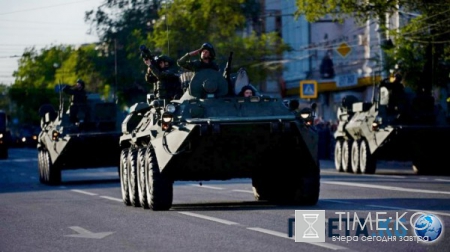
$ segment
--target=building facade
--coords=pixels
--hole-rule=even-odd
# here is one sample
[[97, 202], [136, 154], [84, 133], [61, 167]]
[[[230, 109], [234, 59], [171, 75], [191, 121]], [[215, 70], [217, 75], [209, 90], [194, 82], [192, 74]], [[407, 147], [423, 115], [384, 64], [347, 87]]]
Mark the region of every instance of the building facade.
[[[382, 73], [383, 55], [380, 46], [384, 40], [380, 34], [376, 20], [368, 21], [364, 24], [356, 24], [354, 20], [350, 18], [341, 23], [334, 21], [329, 17], [325, 17], [314, 23], [307, 22], [302, 16], [296, 18], [294, 14], [297, 8], [294, 0], [269, 0], [263, 1], [266, 32], [279, 31], [285, 43], [289, 44], [294, 50], [283, 55], [283, 62], [285, 69], [277, 83], [267, 83], [264, 92], [278, 94], [288, 99], [300, 99], [302, 105], [307, 106], [313, 102], [318, 103], [318, 115], [326, 120], [336, 120], [336, 111], [343, 97], [347, 95], [354, 95], [362, 101], [371, 101], [373, 97], [373, 87], [382, 78], [387, 77]], [[317, 83], [317, 97], [301, 98], [300, 85], [301, 81], [311, 81]], [[390, 27], [398, 27], [398, 17], [394, 16], [389, 19]]]

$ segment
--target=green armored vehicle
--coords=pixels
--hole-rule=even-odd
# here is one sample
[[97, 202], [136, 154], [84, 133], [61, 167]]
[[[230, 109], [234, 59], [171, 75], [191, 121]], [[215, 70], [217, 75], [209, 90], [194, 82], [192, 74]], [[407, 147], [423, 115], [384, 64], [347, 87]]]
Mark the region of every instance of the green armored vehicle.
[[414, 172], [418, 174], [450, 174], [450, 170], [445, 165], [445, 159], [448, 154], [447, 148], [441, 146], [450, 141], [450, 126], [443, 111], [437, 106], [431, 92], [425, 92], [415, 93], [407, 88], [403, 89], [400, 83], [391, 82], [384, 80], [377, 87], [374, 101], [370, 103], [358, 101], [355, 96], [348, 96], [343, 99], [342, 104], [338, 109], [337, 114], [339, 124], [334, 136], [336, 140], [335, 151], [335, 167], [339, 171], [368, 174], [375, 173], [378, 160], [412, 161]]
[[[195, 73], [187, 72], [180, 77], [183, 82], [188, 81], [187, 90], [179, 100], [159, 100], [150, 95], [147, 101], [135, 104], [122, 124], [122, 135], [120, 139], [120, 172], [122, 196], [124, 204], [159, 210], [168, 210], [172, 207], [174, 181], [192, 181], [225, 180], [236, 178], [251, 178], [255, 198], [283, 204], [295, 204], [316, 205], [319, 196], [320, 176], [318, 153], [318, 134], [310, 125], [313, 111], [308, 108], [303, 111], [304, 118], [293, 113], [280, 99], [257, 94], [251, 97], [237, 97], [240, 87], [247, 84], [228, 82], [217, 70], [205, 69]], [[248, 80], [245, 71], [241, 70], [235, 80]]]
[[71, 104], [65, 113], [62, 98], [60, 108], [57, 112], [50, 104], [41, 106], [39, 111], [41, 118], [41, 131], [38, 137], [38, 162], [40, 182], [45, 184], [56, 185], [61, 183], [61, 170], [108, 167], [110, 166], [117, 167], [119, 164], [117, 156], [121, 152], [118, 143], [120, 135], [120, 118], [118, 118], [118, 110], [115, 102], [106, 102], [102, 100], [98, 94], [91, 93], [87, 95], [86, 103], [81, 105]]

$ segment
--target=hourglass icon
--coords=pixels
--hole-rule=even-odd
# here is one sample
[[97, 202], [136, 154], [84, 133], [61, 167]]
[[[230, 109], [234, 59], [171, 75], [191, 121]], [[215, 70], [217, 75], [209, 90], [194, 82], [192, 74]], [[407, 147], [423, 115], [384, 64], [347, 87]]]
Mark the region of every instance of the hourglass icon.
[[303, 238], [319, 238], [318, 232], [313, 228], [313, 225], [318, 219], [319, 214], [303, 214], [303, 218], [307, 223], [309, 227], [305, 230], [303, 234]]

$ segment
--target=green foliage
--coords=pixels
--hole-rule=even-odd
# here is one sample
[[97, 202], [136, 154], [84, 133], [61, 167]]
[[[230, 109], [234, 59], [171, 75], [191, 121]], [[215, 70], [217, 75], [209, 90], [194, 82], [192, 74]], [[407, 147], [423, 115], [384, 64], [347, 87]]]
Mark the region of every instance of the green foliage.
[[171, 1], [155, 0], [105, 0], [104, 4], [93, 10], [86, 12], [85, 21], [91, 24], [100, 36], [100, 44], [87, 45], [77, 48], [65, 45], [51, 46], [38, 51], [34, 48], [26, 49], [19, 61], [19, 68], [14, 74], [15, 82], [8, 91], [20, 121], [34, 124], [38, 122], [37, 110], [42, 103], [49, 102], [58, 108], [59, 96], [53, 91], [57, 84], [74, 84], [79, 77], [86, 82], [86, 91], [100, 93], [105, 99], [118, 98], [120, 104], [130, 106], [136, 102], [143, 101], [150, 88], [143, 78], [147, 68], [140, 57], [139, 47], [142, 43], [154, 51], [155, 55], [166, 54], [176, 59], [188, 52], [197, 49], [205, 42], [210, 42], [215, 46], [218, 64], [224, 69], [229, 53], [234, 52], [232, 71], [236, 72], [240, 67], [245, 67], [253, 84], [257, 85], [280, 74], [282, 67], [280, 60], [284, 52], [291, 50], [276, 33], [262, 33], [258, 28], [256, 33], [245, 33], [247, 25], [260, 26], [261, 5], [259, 0], [175, 0]]
[[154, 31], [147, 39], [161, 52], [177, 59], [188, 52], [198, 49], [203, 43], [208, 42], [212, 43], [216, 51], [216, 62], [224, 69], [230, 52], [233, 52], [233, 73], [241, 67], [245, 67], [250, 77], [251, 82], [256, 85], [275, 76], [283, 66], [277, 62], [273, 63], [273, 59], [278, 59], [283, 52], [291, 49], [288, 45], [284, 44], [281, 38], [275, 33], [258, 35], [254, 33], [249, 34], [241, 33], [246, 25], [246, 21], [255, 17], [255, 13], [260, 10], [258, 1], [231, 0], [226, 1], [218, 0], [176, 0], [164, 7], [159, 12], [161, 18], [155, 23]]

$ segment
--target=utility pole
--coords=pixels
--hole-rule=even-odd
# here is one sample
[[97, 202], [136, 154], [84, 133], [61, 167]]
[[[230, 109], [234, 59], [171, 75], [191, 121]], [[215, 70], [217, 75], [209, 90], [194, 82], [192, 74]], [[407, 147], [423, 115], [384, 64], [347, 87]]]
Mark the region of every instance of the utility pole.
[[114, 102], [117, 103], [118, 101], [117, 96], [116, 98], [117, 92], [118, 83], [117, 78], [117, 40], [118, 39], [114, 38], [114, 48], [115, 64], [115, 84], [113, 98]]

